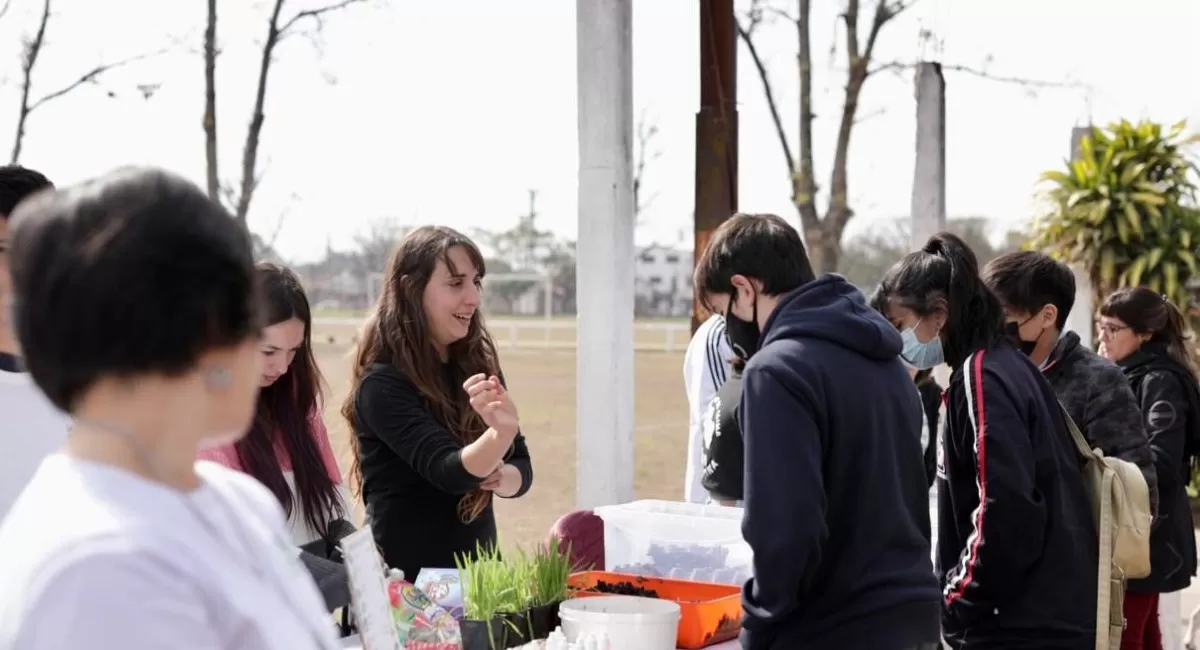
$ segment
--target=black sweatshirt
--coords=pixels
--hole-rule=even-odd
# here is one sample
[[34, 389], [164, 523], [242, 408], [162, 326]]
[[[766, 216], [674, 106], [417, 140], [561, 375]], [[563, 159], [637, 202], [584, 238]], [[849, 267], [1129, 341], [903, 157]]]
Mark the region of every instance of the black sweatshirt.
[[1079, 650], [1094, 648], [1098, 539], [1078, 451], [1073, 444], [1053, 388], [1026, 356], [1003, 340], [974, 352], [952, 372], [948, 388], [946, 421], [941, 430], [938, 470], [938, 575], [942, 578], [944, 602], [942, 628], [947, 645], [957, 650]]
[[[363, 374], [355, 403], [359, 463], [363, 478], [363, 498], [374, 537], [389, 567], [401, 569], [409, 581], [414, 579], [421, 568], [454, 568], [456, 554], [473, 553], [479, 543], [485, 547], [496, 545], [497, 531], [492, 502], [471, 523], [462, 522], [457, 508], [462, 496], [478, 488], [484, 479], [468, 472], [461, 463], [462, 441], [438, 421], [413, 382], [390, 364], [373, 364]], [[519, 469], [523, 481], [515, 499], [528, 491], [533, 477], [531, 461], [524, 438], [519, 432], [504, 460]], [[448, 390], [462, 391], [461, 382], [447, 367], [445, 378]]]
[[754, 554], [754, 578], [744, 587], [742, 647], [748, 650], [898, 650], [938, 640], [939, 591], [931, 563], [929, 500], [920, 444], [921, 408], [918, 395], [898, 355], [903, 347], [899, 332], [867, 304], [861, 293], [841, 276], [826, 275], [781, 297], [762, 331], [762, 345], [744, 368], [740, 412], [745, 458], [745, 512], [742, 531]]

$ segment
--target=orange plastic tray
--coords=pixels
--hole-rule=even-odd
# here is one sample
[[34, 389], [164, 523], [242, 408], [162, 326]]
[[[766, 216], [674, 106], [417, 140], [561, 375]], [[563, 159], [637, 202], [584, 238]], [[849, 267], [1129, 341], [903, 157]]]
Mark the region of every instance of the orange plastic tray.
[[741, 627], [743, 613], [740, 600], [741, 588], [737, 586], [693, 581], [647, 577], [630, 574], [594, 571], [571, 574], [568, 583], [575, 597], [586, 597], [612, 595], [603, 592], [589, 591], [602, 581], [610, 584], [628, 582], [637, 587], [654, 590], [660, 598], [677, 602], [681, 608], [681, 616], [678, 627], [677, 642], [680, 648], [697, 649], [736, 637]]

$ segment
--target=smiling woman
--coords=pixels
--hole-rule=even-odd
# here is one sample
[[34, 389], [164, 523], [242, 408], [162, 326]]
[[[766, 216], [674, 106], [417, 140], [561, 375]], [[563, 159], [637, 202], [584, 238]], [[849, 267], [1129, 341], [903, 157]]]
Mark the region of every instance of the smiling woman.
[[384, 276], [385, 286], [359, 340], [350, 391], [342, 411], [355, 435], [350, 439], [355, 452], [353, 475], [360, 490], [374, 535], [388, 565], [414, 578], [421, 568], [454, 568], [456, 555], [474, 553], [477, 548], [495, 546], [497, 534], [491, 496], [514, 498], [524, 495], [532, 483], [532, 466], [514, 405], [504, 385], [495, 347], [479, 312], [484, 264], [480, 251], [470, 239], [447, 227], [426, 226], [408, 232], [391, 255]]

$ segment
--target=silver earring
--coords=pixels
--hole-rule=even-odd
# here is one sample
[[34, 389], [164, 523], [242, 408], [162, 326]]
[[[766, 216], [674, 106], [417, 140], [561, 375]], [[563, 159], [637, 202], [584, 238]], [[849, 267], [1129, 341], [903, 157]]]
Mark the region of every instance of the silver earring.
[[232, 376], [230, 371], [226, 368], [214, 368], [208, 370], [206, 374], [206, 382], [211, 389], [221, 389], [228, 388], [232, 382]]

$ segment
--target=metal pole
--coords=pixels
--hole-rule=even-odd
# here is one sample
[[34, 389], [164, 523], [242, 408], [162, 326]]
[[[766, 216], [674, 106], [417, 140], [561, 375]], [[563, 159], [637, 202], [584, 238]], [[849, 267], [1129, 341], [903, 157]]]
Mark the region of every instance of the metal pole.
[[[715, 229], [737, 211], [738, 149], [738, 124], [736, 78], [736, 53], [737, 39], [733, 0], [701, 0], [699, 25], [701, 101], [700, 109], [696, 116], [694, 242], [694, 261], [698, 261]], [[694, 292], [692, 326], [693, 333], [704, 316], [698, 293]]]
[[579, 153], [577, 292], [578, 304], [576, 467], [577, 503], [579, 508], [626, 502], [633, 499], [634, 301], [634, 214], [632, 160], [633, 118], [632, 85], [632, 0], [577, 0], [577, 74]]

